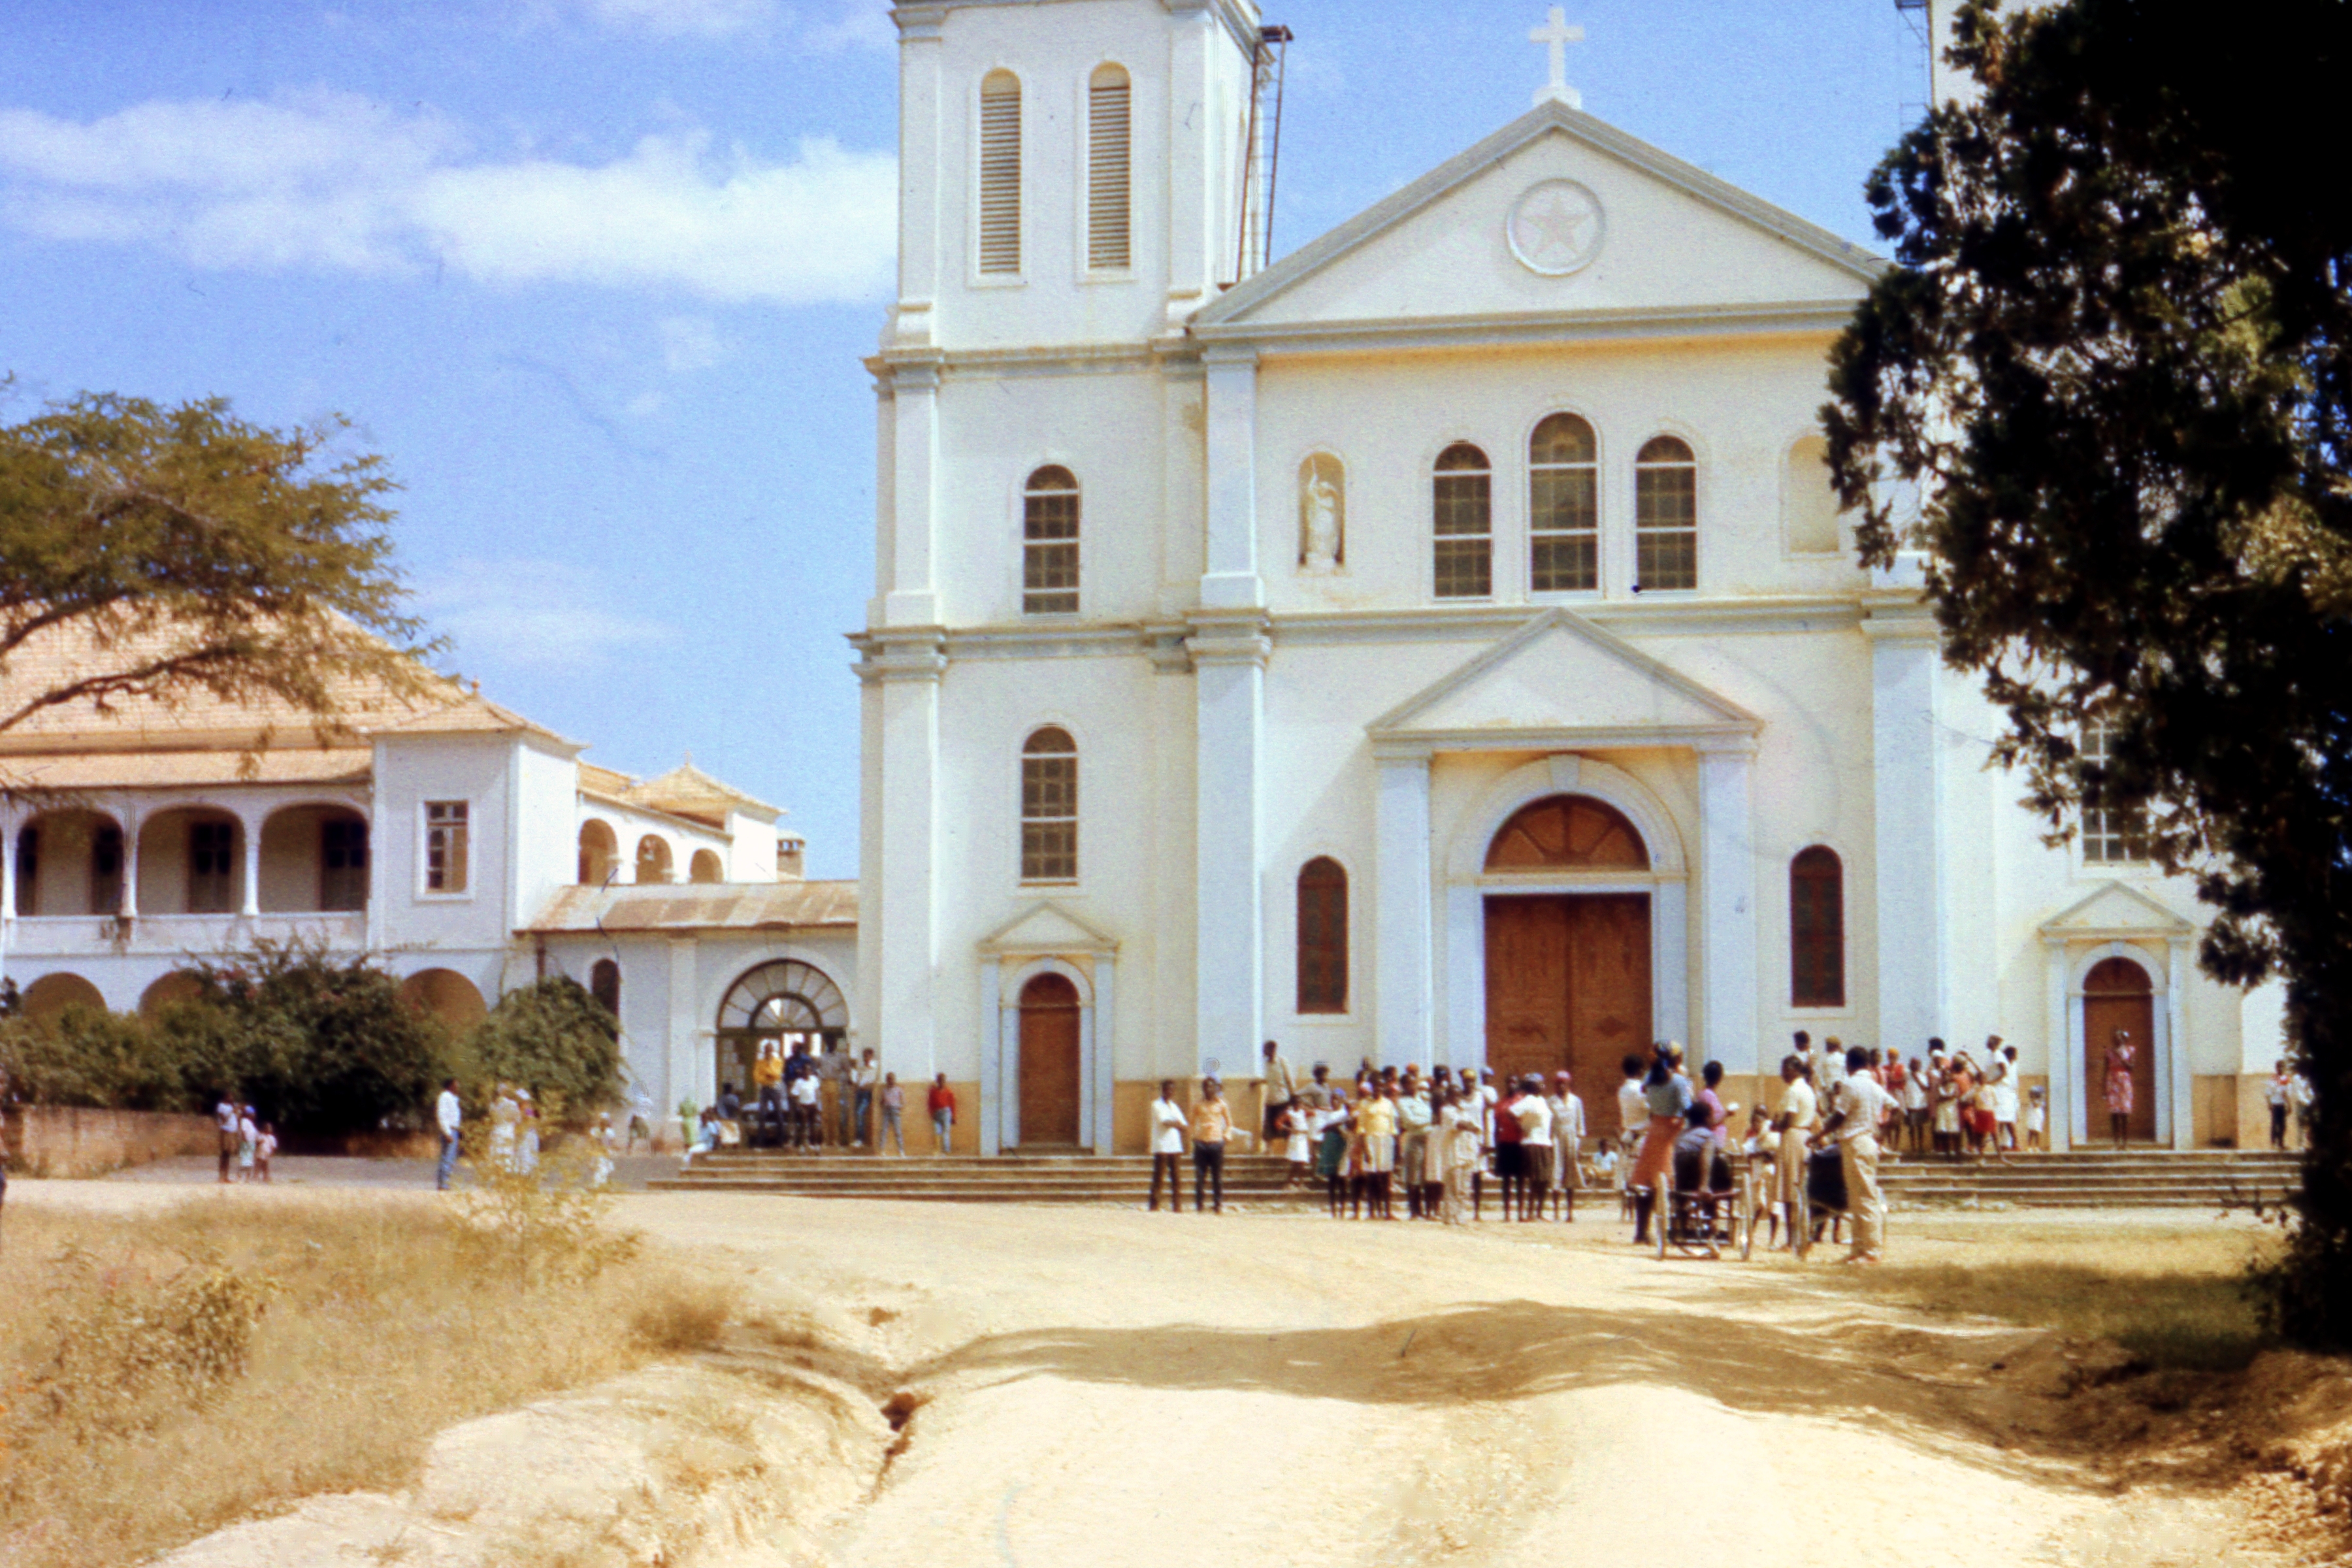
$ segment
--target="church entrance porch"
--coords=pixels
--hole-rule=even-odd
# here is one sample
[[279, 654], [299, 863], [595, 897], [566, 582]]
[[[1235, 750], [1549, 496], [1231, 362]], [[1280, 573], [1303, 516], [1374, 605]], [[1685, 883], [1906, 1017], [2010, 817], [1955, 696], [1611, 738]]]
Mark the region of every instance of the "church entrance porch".
[[1644, 892], [1603, 894], [1489, 896], [1485, 900], [1486, 1063], [1504, 1079], [1570, 1070], [1585, 1106], [1589, 1133], [1605, 1137], [1620, 1131], [1614, 1093], [1622, 1058], [1645, 1048], [1651, 1038], [1651, 899]]
[[1079, 1143], [1081, 1085], [1081, 1016], [1079, 994], [1070, 980], [1058, 973], [1046, 973], [1031, 979], [1020, 993], [1018, 1017], [1018, 1143], [1023, 1149], [1074, 1148]]

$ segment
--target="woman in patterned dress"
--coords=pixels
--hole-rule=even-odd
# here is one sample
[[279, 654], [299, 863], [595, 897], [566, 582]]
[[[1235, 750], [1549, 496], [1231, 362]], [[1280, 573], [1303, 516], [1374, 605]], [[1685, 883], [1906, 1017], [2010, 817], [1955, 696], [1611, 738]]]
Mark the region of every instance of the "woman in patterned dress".
[[2126, 1146], [2128, 1122], [2135, 1107], [2132, 1070], [2136, 1051], [2127, 1030], [2118, 1028], [2115, 1032], [2105, 1059], [2104, 1092], [2115, 1146], [2119, 1151]]

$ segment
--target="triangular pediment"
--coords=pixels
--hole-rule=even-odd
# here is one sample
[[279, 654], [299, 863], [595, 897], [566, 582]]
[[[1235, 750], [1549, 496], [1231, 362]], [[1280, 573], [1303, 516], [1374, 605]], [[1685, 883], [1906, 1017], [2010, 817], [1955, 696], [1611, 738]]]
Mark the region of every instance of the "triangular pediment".
[[1118, 944], [1053, 901], [1040, 901], [978, 944], [982, 952], [995, 954], [1044, 954], [1116, 953]]
[[1865, 250], [1591, 116], [1556, 102], [1541, 105], [1468, 151], [1228, 292], [1194, 317], [1198, 336], [1245, 340], [1260, 332], [1351, 323], [1401, 327], [1549, 319], [1559, 325], [1635, 331], [1666, 318], [1718, 319], [1724, 331], [1748, 318], [1836, 324], [1885, 265]]
[[2093, 937], [2142, 934], [2173, 937], [2191, 934], [2196, 926], [2151, 897], [2126, 884], [2117, 882], [2106, 884], [2044, 923], [2041, 929], [2044, 937]]
[[1368, 726], [1373, 739], [1475, 745], [1513, 736], [1518, 743], [1570, 745], [1692, 744], [1752, 736], [1762, 727], [1757, 716], [1565, 609], [1549, 609]]

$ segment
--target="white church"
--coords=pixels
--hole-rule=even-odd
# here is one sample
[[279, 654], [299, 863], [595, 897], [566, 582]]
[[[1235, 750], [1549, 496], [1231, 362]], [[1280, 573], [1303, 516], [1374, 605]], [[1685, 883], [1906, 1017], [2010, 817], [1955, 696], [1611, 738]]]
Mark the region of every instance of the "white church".
[[890, 1068], [956, 1084], [974, 1148], [1141, 1150], [1144, 1108], [1159, 1079], [1247, 1078], [1265, 1038], [1295, 1062], [1570, 1067], [1603, 1131], [1621, 1056], [1664, 1037], [1724, 1064], [1744, 1100], [1801, 1031], [1913, 1053], [2004, 1036], [2050, 1098], [2059, 1148], [2099, 1125], [2101, 1047], [2119, 1026], [2141, 1040], [2136, 1135], [2171, 1147], [2258, 1142], [2260, 1077], [2278, 1050], [2277, 997], [2216, 985], [2193, 963], [2203, 914], [2187, 888], [2137, 860], [2131, 823], [2095, 816], [2061, 850], [2017, 805], [2021, 782], [1986, 765], [1999, 718], [1941, 659], [1916, 570], [1864, 574], [1827, 485], [1817, 423], [1829, 348], [1882, 260], [1580, 110], [1551, 24], [1552, 81], [1529, 111], [1344, 225], [1271, 265], [1264, 254], [1276, 29], [1246, 0], [899, 0], [901, 224], [898, 297], [877, 356], [877, 589], [864, 629], [861, 921], [853, 1019]]

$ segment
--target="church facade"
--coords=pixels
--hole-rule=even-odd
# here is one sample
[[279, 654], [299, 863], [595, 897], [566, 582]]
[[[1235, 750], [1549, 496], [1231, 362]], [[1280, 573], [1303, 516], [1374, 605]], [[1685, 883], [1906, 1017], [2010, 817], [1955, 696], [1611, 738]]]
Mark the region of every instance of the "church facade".
[[2049, 1098], [2058, 1147], [2101, 1125], [2103, 1047], [2118, 1026], [2137, 1040], [2137, 1136], [2176, 1148], [2248, 1139], [2279, 1030], [2274, 994], [2222, 988], [2197, 973], [2194, 897], [2137, 861], [2128, 824], [2100, 819], [2057, 849], [1988, 758], [2000, 722], [1971, 684], [1943, 668], [1916, 566], [1865, 574], [1828, 486], [1817, 422], [1829, 349], [1880, 260], [1584, 112], [1556, 85], [1525, 116], [1283, 260], [1257, 264], [1251, 114], [1267, 32], [1249, 0], [899, 0], [902, 203], [899, 293], [878, 355], [877, 589], [857, 642], [864, 701], [859, 1032], [892, 1068], [959, 1085], [974, 1148], [1142, 1148], [1144, 1107], [1160, 1079], [1250, 1078], [1263, 1039], [1346, 1077], [1361, 1059], [1572, 1071], [1601, 1131], [1622, 1055], [1674, 1037], [1752, 1098], [1800, 1029], [1911, 1054], [2003, 1036]]

